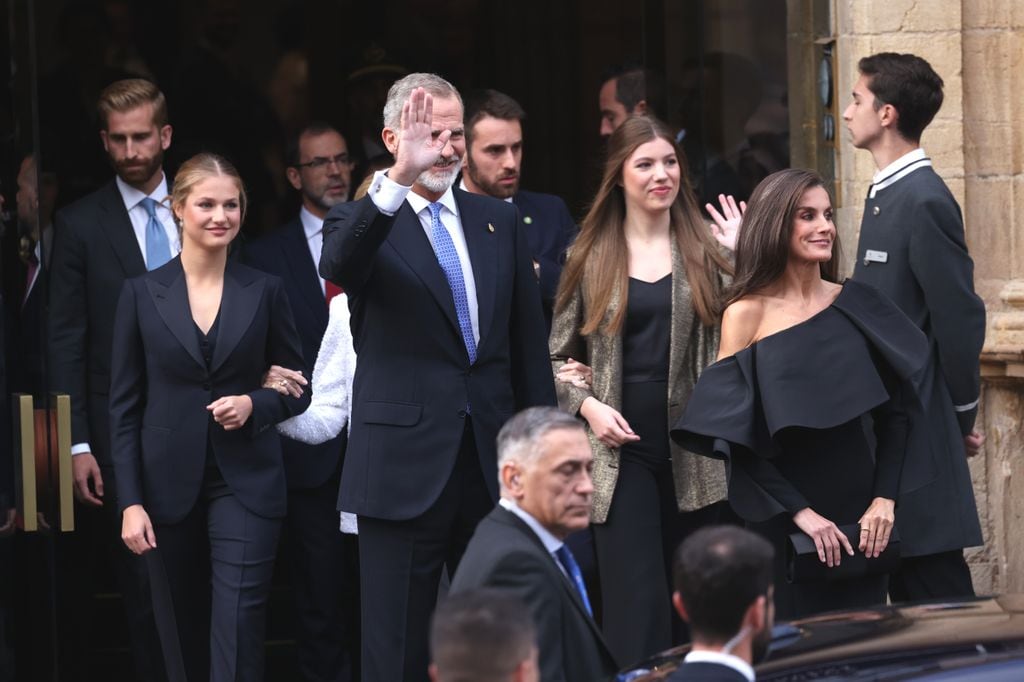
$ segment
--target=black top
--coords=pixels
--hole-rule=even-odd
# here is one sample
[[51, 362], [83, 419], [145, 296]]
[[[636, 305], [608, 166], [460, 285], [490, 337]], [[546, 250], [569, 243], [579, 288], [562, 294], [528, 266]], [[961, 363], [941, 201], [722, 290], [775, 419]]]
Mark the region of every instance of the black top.
[[[907, 443], [929, 438], [919, 397], [920, 383], [927, 372], [927, 345], [923, 334], [887, 299], [871, 287], [848, 281], [833, 304], [808, 320], [770, 336], [709, 367], [699, 379], [686, 411], [670, 435], [684, 447], [694, 452], [729, 459], [729, 498], [738, 514], [751, 521], [761, 521], [810, 506], [837, 523], [856, 521], [874, 495], [895, 498], [898, 492], [922, 486], [935, 477], [935, 466], [929, 457], [904, 457], [904, 452], [918, 452]], [[861, 426], [861, 416], [874, 416], [877, 447], [873, 457]]]
[[209, 369], [212, 363], [213, 356], [216, 343], [220, 317], [220, 311], [218, 308], [218, 312], [213, 323], [208, 331], [204, 334], [199, 326], [193, 321], [201, 353], [207, 367]]
[[630, 277], [627, 307], [623, 331], [622, 382], [629, 383], [656, 381], [666, 381], [668, 373], [671, 326], [672, 290], [672, 276], [670, 272], [658, 281], [651, 283]]

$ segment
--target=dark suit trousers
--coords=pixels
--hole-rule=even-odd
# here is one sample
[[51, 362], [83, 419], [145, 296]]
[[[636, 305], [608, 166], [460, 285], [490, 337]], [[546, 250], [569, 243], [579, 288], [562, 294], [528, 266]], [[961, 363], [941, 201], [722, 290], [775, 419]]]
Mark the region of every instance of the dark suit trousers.
[[626, 664], [634, 663], [669, 647], [687, 634], [671, 608], [671, 562], [675, 548], [691, 533], [704, 526], [722, 521], [723, 504], [716, 504], [691, 512], [679, 512], [677, 507], [670, 459], [657, 462], [624, 454], [620, 460], [619, 475], [607, 522], [593, 526], [603, 605], [602, 632], [616, 660]]
[[296, 642], [298, 661], [302, 679], [308, 682], [340, 682], [352, 680], [354, 673], [349, 659], [350, 641], [359, 634], [350, 630], [349, 614], [357, 612], [352, 593], [357, 591], [358, 571], [353, 571], [346, 559], [347, 539], [339, 530], [339, 517], [336, 507], [340, 477], [340, 469], [323, 484], [315, 488], [290, 489], [282, 553], [287, 562], [296, 611]]
[[[267, 519], [252, 513], [239, 502], [218, 474], [211, 476], [209, 468], [199, 502], [180, 523], [154, 525], [157, 547], [151, 560], [162, 563], [171, 604], [160, 596], [160, 584], [154, 584], [154, 606], [165, 658], [169, 663], [169, 678], [177, 682], [173, 669], [176, 660], [181, 660], [188, 681], [232, 682], [236, 681], [257, 682], [263, 679], [265, 619], [275, 556], [282, 523], [280, 519]], [[156, 566], [153, 582], [161, 581], [160, 568]]]
[[146, 682], [161, 682], [166, 679], [150, 594], [149, 578], [144, 561], [127, 549], [120, 537], [122, 528], [113, 469], [101, 465], [105, 496], [103, 507], [97, 508], [75, 503], [76, 529], [74, 533], [58, 535], [57, 549], [62, 566], [78, 566], [68, 572], [67, 582], [62, 580], [59, 588], [73, 604], [68, 617], [59, 626], [69, 660], [62, 661], [61, 669], [69, 671], [69, 679], [85, 678], [85, 667], [81, 664], [89, 649], [93, 594], [97, 588], [94, 579], [97, 569], [106, 565], [113, 569], [117, 587], [121, 594], [127, 633], [137, 679]]
[[477, 524], [495, 505], [483, 479], [470, 423], [467, 419], [456, 464], [438, 500], [421, 516], [405, 521], [391, 521], [359, 516], [359, 541], [362, 611], [362, 682], [416, 682], [428, 680], [428, 635], [430, 618], [435, 606], [443, 567], [447, 565], [449, 575], [453, 575]]
[[892, 602], [920, 601], [930, 599], [939, 599], [963, 597], [971, 597], [975, 595], [970, 570], [966, 563], [962, 550], [952, 550], [937, 554], [902, 558], [900, 568], [889, 577], [889, 594]]

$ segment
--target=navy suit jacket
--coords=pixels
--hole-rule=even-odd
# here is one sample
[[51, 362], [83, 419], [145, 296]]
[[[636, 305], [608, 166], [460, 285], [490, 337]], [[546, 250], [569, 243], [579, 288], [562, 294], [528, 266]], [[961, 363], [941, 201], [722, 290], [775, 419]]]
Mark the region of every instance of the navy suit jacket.
[[[250, 265], [281, 278], [289, 300], [302, 346], [306, 368], [314, 368], [322, 339], [328, 324], [328, 306], [319, 282], [316, 266], [311, 256], [301, 220], [297, 216], [283, 227], [246, 246], [244, 257]], [[322, 485], [337, 471], [345, 450], [347, 431], [343, 430], [338, 437], [322, 444], [310, 445], [288, 438], [282, 438], [286, 474], [289, 487], [293, 489], [313, 488]]]
[[461, 560], [451, 585], [452, 594], [484, 586], [504, 590], [521, 599], [530, 611], [536, 626], [539, 647], [540, 677], [546, 682], [591, 682], [612, 679], [617, 669], [616, 663], [595, 622], [586, 609], [575, 587], [562, 572], [539, 538], [527, 524], [510, 511], [497, 505], [479, 524]]
[[476, 283], [480, 337], [476, 362], [471, 365], [461, 336], [451, 289], [420, 221], [406, 200], [393, 217], [380, 212], [369, 197], [334, 207], [326, 217], [320, 273], [344, 288], [349, 298], [354, 345], [358, 358], [353, 387], [351, 427], [339, 499], [342, 510], [380, 519], [405, 520], [420, 516], [438, 499], [456, 463], [468, 410], [485, 484], [497, 500], [496, 435], [502, 424], [516, 412], [531, 405], [556, 405], [537, 281], [514, 205], [453, 189]]
[[666, 682], [747, 682], [747, 678], [740, 672], [730, 667], [718, 663], [704, 662], [682, 663], [672, 674]]
[[[209, 369], [204, 361], [188, 300], [188, 292], [179, 256], [161, 267], [124, 283], [115, 319], [110, 397], [110, 427], [120, 509], [142, 503], [155, 523], [175, 523], [193, 508], [201, 489], [209, 447], [230, 490], [247, 509], [260, 516], [279, 519], [286, 513], [286, 488], [279, 437], [273, 425], [303, 411], [310, 403], [310, 392], [297, 399], [260, 387], [264, 371], [272, 364], [305, 370], [299, 339], [280, 279], [229, 260], [225, 273], [217, 336]], [[249, 394], [254, 411], [242, 429], [227, 431], [214, 422], [205, 406], [222, 396]]]
[[553, 305], [564, 263], [566, 250], [575, 238], [578, 230], [564, 201], [555, 195], [524, 191], [520, 191], [512, 198], [519, 211], [520, 223], [532, 256], [540, 266], [540, 288], [546, 319], [550, 330]]
[[49, 293], [49, 316], [51, 372], [50, 383], [55, 391], [68, 393], [71, 397], [72, 443], [88, 442], [100, 466], [110, 465], [108, 392], [110, 385], [111, 353], [115, 306], [125, 279], [146, 273], [146, 265], [116, 181], [111, 180], [108, 184], [61, 210], [55, 216], [54, 240]]

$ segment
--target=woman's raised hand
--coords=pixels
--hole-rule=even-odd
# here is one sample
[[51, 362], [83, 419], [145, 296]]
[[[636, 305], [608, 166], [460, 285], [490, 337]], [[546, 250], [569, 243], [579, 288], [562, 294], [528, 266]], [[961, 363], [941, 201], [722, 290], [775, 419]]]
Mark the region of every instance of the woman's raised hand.
[[585, 399], [581, 406], [580, 413], [587, 421], [591, 429], [600, 442], [610, 447], [619, 447], [626, 443], [640, 440], [640, 436], [634, 433], [628, 423], [617, 410], [591, 396]]
[[820, 560], [830, 567], [838, 566], [841, 561], [841, 556], [844, 549], [848, 555], [853, 556], [854, 550], [848, 538], [839, 529], [836, 524], [814, 512], [811, 508], [807, 507], [794, 514], [793, 520], [797, 527], [813, 539]]
[[738, 205], [733, 196], [720, 194], [718, 198], [722, 211], [718, 211], [712, 203], [708, 203], [704, 206], [714, 221], [711, 227], [713, 236], [722, 246], [731, 251], [735, 250], [742, 218], [747, 206], [746, 202], [741, 201]]
[[895, 500], [881, 497], [875, 497], [869, 507], [859, 520], [860, 531], [859, 548], [868, 558], [876, 558], [883, 552], [889, 541], [894, 522], [894, 514]]

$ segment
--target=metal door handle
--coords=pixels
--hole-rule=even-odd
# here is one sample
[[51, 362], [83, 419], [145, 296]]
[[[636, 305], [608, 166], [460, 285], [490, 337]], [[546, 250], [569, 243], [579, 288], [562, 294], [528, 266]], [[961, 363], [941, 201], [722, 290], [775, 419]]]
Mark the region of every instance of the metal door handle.
[[53, 403], [56, 414], [56, 434], [59, 510], [60, 530], [64, 532], [70, 532], [75, 530], [73, 486], [74, 482], [71, 449], [71, 415], [70, 396], [66, 394], [53, 394]]
[[19, 446], [17, 450], [19, 457], [15, 470], [17, 480], [16, 493], [16, 506], [22, 522], [22, 529], [26, 532], [34, 532], [38, 530], [35, 446], [35, 423], [33, 397], [28, 394], [14, 394], [14, 399], [16, 420], [19, 424], [18, 433]]

